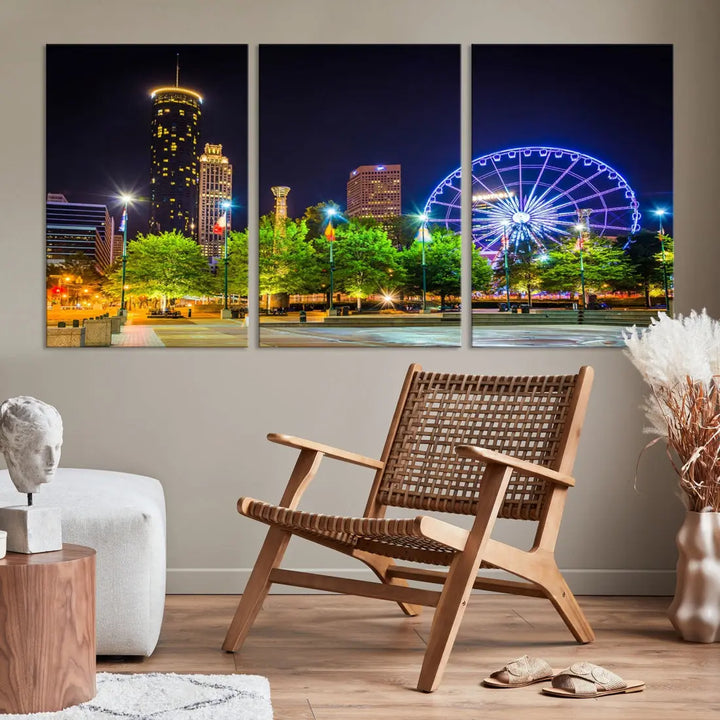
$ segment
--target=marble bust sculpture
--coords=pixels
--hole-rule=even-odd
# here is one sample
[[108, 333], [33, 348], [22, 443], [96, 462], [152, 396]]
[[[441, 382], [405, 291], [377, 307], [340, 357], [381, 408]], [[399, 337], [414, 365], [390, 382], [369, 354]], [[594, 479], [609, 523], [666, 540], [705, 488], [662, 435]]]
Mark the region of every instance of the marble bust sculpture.
[[4, 454], [10, 477], [19, 492], [28, 494], [31, 502], [31, 494], [37, 492], [42, 485], [52, 480], [59, 462], [63, 437], [62, 419], [56, 408], [35, 398], [27, 396], [20, 396], [6, 400], [0, 406], [0, 451]]

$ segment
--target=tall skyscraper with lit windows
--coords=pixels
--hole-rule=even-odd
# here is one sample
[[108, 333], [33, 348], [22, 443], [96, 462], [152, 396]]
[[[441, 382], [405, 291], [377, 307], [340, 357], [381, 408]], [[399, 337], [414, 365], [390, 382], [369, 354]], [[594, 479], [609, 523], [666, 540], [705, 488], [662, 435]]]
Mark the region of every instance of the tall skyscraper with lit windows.
[[347, 216], [352, 217], [366, 217], [380, 219], [388, 219], [399, 216], [401, 212], [401, 165], [362, 165], [351, 171], [347, 185]]
[[220, 218], [226, 213], [226, 232], [231, 231], [231, 210], [224, 208], [223, 204], [232, 200], [232, 166], [223, 154], [221, 144], [205, 144], [204, 151], [199, 160], [199, 216], [198, 241], [202, 248], [204, 255], [210, 258], [215, 258], [223, 256], [224, 234], [214, 233], [213, 228]]
[[150, 228], [154, 233], [177, 230], [190, 237], [194, 237], [198, 205], [198, 148], [202, 98], [196, 91], [179, 87], [176, 80], [176, 86], [160, 87], [152, 91], [150, 203], [151, 207]]

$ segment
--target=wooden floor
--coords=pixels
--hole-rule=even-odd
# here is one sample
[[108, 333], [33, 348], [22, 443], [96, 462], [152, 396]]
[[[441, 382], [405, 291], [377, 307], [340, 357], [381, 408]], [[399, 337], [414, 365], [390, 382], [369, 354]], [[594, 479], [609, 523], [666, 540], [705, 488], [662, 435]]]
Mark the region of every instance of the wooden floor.
[[[521, 718], [525, 720], [565, 717], [610, 720], [683, 718], [689, 720], [717, 719], [720, 709], [720, 645], [688, 644], [677, 639], [665, 615], [668, 598], [579, 598], [596, 632], [596, 643], [577, 646], [548, 602], [532, 598], [482, 594], [473, 595], [440, 688], [430, 696], [414, 691], [432, 616], [430, 609], [417, 618], [406, 618], [393, 603], [340, 596], [316, 595], [269, 596], [242, 650], [234, 655], [219, 650], [238, 598], [231, 596], [167, 596], [165, 620], [159, 646], [152, 658], [119, 662], [107, 658], [99, 662], [98, 671], [128, 672], [245, 673], [269, 677], [276, 720], [407, 720]], [[513, 690], [492, 690], [479, 685], [483, 677], [524, 653], [544, 657], [556, 668], [584, 659], [608, 667], [625, 678], [645, 680], [645, 692], [587, 700], [562, 700], [541, 695], [538, 685]]]

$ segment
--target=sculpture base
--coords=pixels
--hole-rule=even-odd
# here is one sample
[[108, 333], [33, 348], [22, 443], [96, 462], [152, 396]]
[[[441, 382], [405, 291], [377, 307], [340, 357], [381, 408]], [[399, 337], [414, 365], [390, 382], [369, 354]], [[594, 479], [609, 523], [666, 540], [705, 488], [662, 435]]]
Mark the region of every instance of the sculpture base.
[[7, 551], [28, 554], [56, 551], [62, 549], [61, 513], [60, 508], [54, 507], [30, 506], [12, 506], [0, 508], [0, 529], [7, 531]]

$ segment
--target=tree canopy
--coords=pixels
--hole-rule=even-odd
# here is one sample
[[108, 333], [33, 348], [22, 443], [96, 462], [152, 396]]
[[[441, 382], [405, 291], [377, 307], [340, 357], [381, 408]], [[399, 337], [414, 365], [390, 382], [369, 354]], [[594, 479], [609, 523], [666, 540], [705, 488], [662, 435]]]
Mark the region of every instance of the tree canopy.
[[[247, 296], [248, 292], [248, 233], [246, 228], [244, 231], [230, 231], [228, 234], [228, 292], [234, 295]], [[218, 278], [223, 275], [222, 279], [224, 284], [224, 267], [222, 273], [218, 271]], [[219, 261], [224, 263], [224, 258]]]
[[[355, 298], [359, 307], [363, 298], [383, 290], [393, 290], [403, 285], [404, 275], [398, 252], [385, 231], [381, 227], [369, 225], [352, 219], [336, 228], [333, 246], [334, 276], [334, 290], [343, 292]], [[324, 235], [314, 241], [318, 252], [318, 257], [322, 270], [328, 269], [330, 264], [330, 242]]]
[[[540, 289], [546, 257], [538, 254], [526, 247], [508, 253], [508, 269], [509, 283], [511, 290], [527, 293], [528, 304], [532, 305], [532, 292]], [[494, 277], [496, 288], [505, 287], [506, 281], [504, 254], [500, 253], [494, 265]]]
[[[443, 306], [447, 297], [451, 296], [458, 297], [461, 291], [461, 264], [462, 248], [460, 235], [443, 228], [435, 228], [425, 243], [426, 283], [427, 292], [439, 295]], [[405, 269], [407, 288], [417, 293], [422, 292], [422, 240], [416, 239], [402, 254], [402, 262]], [[489, 288], [492, 271], [488, 262], [477, 249], [473, 247], [472, 256], [472, 281], [474, 290], [485, 290]]]
[[287, 219], [284, 224], [283, 230], [276, 232], [274, 217], [269, 213], [260, 219], [259, 236], [259, 290], [261, 294], [294, 293], [315, 292], [320, 279], [313, 245], [306, 240], [308, 232], [306, 221]]
[[[200, 246], [193, 240], [176, 231], [157, 234], [138, 234], [137, 238], [128, 244], [126, 274], [126, 295], [141, 296], [160, 300], [163, 308], [174, 298], [190, 295], [204, 295], [212, 290], [212, 278], [207, 259], [202, 253]], [[119, 293], [122, 280], [122, 271], [118, 263], [109, 277], [110, 290], [115, 296]]]
[[[582, 252], [586, 292], [598, 292], [622, 289], [631, 289], [637, 286], [638, 278], [636, 273], [623, 249], [608, 238], [590, 237], [584, 240]], [[548, 259], [542, 265], [541, 285], [543, 289], [551, 291], [566, 291], [581, 292], [580, 252], [575, 238], [570, 238], [547, 252]]]

